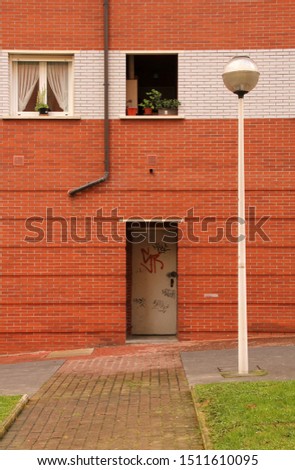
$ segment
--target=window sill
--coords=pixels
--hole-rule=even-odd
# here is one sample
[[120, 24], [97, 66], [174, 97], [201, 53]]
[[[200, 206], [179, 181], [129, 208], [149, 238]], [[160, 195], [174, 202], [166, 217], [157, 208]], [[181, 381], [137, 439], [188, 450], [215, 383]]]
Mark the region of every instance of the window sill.
[[134, 115], [136, 116], [128, 115], [120, 115], [119, 118], [125, 120], [123, 119], [130, 120], [156, 120], [178, 120], [185, 119], [185, 116], [183, 115]]
[[41, 115], [31, 116], [17, 116], [19, 115], [14, 116], [6, 115], [1, 117], [1, 119], [6, 120], [80, 120], [81, 116], [76, 115], [70, 116], [55, 116], [45, 115], [39, 116]]

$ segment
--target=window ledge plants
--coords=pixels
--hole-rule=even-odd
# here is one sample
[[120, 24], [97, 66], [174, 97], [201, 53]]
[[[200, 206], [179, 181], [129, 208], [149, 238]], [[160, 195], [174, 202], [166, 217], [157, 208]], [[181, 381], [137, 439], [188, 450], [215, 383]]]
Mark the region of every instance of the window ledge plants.
[[177, 115], [178, 113], [178, 107], [182, 104], [176, 99], [161, 99], [159, 104], [158, 107], [158, 114], [161, 115]]
[[156, 113], [160, 116], [174, 116], [178, 115], [178, 109], [180, 105], [181, 107], [181, 102], [175, 98], [172, 99], [162, 98], [162, 93], [154, 89], [150, 90], [152, 91], [146, 93], [146, 98], [138, 105], [144, 109], [144, 115], [154, 116]]
[[152, 115], [158, 108], [162, 95], [158, 90], [153, 89], [149, 92], [146, 92], [146, 98], [142, 99], [144, 100], [138, 105], [143, 108], [145, 116], [146, 115]]
[[47, 103], [46, 102], [46, 89], [44, 88], [41, 92], [39, 89], [37, 96], [35, 111], [39, 112], [39, 115], [48, 115], [49, 109], [49, 107]]

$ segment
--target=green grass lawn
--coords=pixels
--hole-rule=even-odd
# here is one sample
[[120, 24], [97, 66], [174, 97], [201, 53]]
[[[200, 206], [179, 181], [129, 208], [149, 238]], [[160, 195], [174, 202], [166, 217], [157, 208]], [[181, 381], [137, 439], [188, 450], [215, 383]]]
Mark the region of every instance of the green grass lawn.
[[5, 420], [21, 398], [21, 396], [0, 396], [0, 424]]
[[199, 385], [194, 388], [194, 396], [197, 408], [205, 419], [205, 422], [213, 448], [225, 450], [230, 449], [234, 450], [241, 449], [256, 450], [254, 449], [277, 450], [295, 449], [295, 381], [267, 382], [237, 382], [217, 384]]

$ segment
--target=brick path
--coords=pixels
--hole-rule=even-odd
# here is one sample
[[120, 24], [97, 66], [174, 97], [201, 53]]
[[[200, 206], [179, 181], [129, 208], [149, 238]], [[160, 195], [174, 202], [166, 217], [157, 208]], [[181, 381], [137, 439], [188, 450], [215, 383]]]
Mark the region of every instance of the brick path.
[[34, 396], [0, 443], [0, 449], [180, 449], [202, 449], [202, 443], [188, 386], [177, 349], [155, 353], [146, 351], [131, 355], [99, 357], [66, 361], [62, 367]]

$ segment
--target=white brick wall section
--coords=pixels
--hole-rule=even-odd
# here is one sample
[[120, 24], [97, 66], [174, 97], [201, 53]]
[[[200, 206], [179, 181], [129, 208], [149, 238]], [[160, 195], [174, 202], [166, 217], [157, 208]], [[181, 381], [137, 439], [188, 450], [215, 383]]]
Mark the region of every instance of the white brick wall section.
[[103, 119], [104, 87], [103, 60], [103, 51], [82, 51], [82, 52], [75, 54], [74, 65], [74, 114], [79, 115], [85, 119]]
[[0, 115], [8, 115], [9, 113], [9, 66], [8, 53], [6, 52], [0, 51]]
[[[74, 93], [75, 113], [86, 119], [102, 119], [104, 115], [104, 57], [102, 51], [84, 51], [75, 55], [74, 70]], [[116, 118], [125, 113], [126, 91], [125, 79], [126, 75], [126, 63], [125, 54], [115, 51], [110, 51], [109, 56], [109, 103], [110, 107], [109, 112], [110, 118]]]
[[126, 54], [119, 52], [110, 52], [109, 72], [110, 106], [110, 118], [115, 119], [122, 115], [126, 114]]
[[[231, 58], [239, 54], [248, 54], [257, 64], [261, 75], [257, 87], [245, 97], [245, 116], [255, 118], [286, 118], [295, 117], [295, 49], [279, 49], [277, 50], [257, 50], [197, 51], [183, 51], [179, 53], [178, 99], [183, 103], [179, 112], [189, 119], [220, 119], [237, 117], [237, 98], [225, 88], [222, 78], [223, 68]], [[74, 67], [74, 114], [79, 115], [84, 119], [103, 119], [104, 93], [103, 51], [82, 51], [75, 54]], [[110, 51], [109, 71], [110, 119], [116, 119], [125, 114], [126, 100], [126, 53], [119, 51]], [[0, 52], [0, 115], [9, 115], [9, 57], [7, 52]]]
[[224, 67], [229, 60], [236, 55], [243, 54], [249, 55], [256, 63], [260, 72], [260, 78], [257, 87], [245, 97], [245, 116], [253, 118], [287, 118], [295, 116], [295, 50], [264, 50], [200, 51], [184, 51], [179, 54], [179, 99], [183, 104], [181, 110], [188, 119], [215, 119], [232, 118], [237, 116], [237, 98], [226, 89], [223, 83], [222, 76]]

